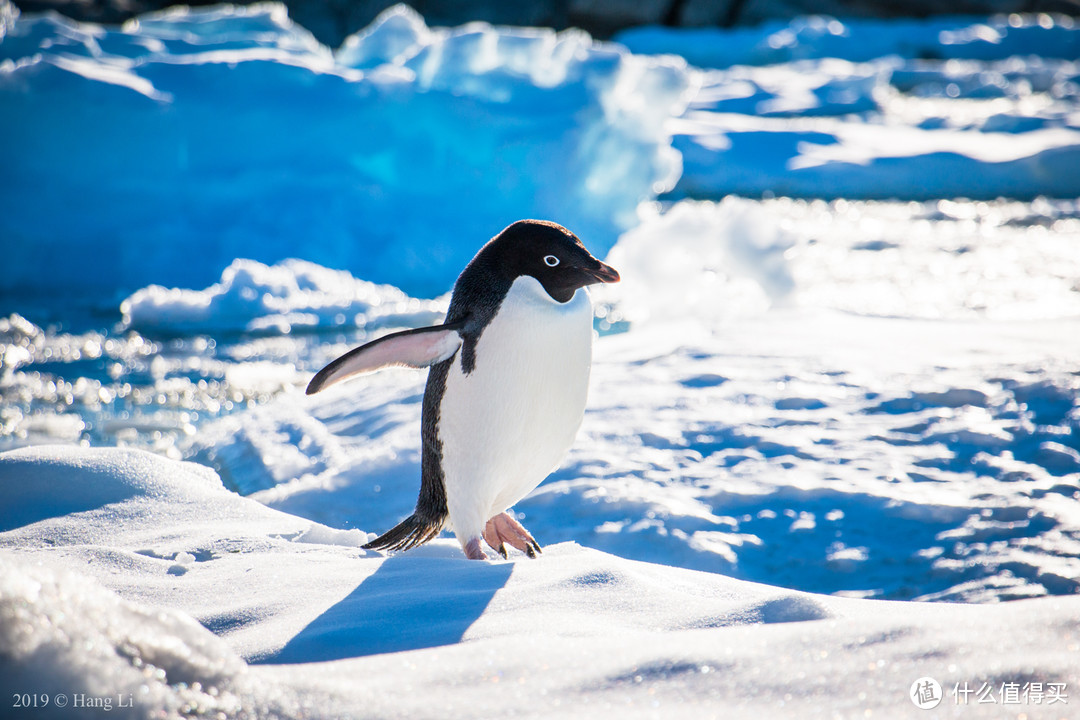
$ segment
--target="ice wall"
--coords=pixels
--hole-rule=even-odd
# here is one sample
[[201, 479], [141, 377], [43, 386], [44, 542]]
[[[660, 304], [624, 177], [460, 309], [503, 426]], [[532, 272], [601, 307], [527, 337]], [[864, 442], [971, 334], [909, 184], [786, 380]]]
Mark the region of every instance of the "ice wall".
[[578, 32], [494, 28], [479, 22], [454, 29], [431, 29], [410, 9], [397, 5], [334, 54], [289, 20], [282, 4], [164, 11], [115, 28], [75, 23], [53, 14], [17, 17], [8, 0], [0, 0], [6, 31], [0, 38], [0, 135], [10, 144], [0, 167], [0, 232], [5, 260], [0, 269], [0, 293], [57, 288], [205, 287], [238, 256], [268, 263], [296, 256], [430, 298], [447, 290], [460, 269], [482, 243], [517, 218], [553, 218], [576, 232], [600, 256], [635, 222], [638, 203], [674, 185], [682, 167], [663, 124], [685, 106], [690, 76], [681, 60], [640, 58]]

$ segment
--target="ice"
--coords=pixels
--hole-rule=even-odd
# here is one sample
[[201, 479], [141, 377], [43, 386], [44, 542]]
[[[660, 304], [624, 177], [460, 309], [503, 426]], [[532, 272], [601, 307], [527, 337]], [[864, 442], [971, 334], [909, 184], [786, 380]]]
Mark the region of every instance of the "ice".
[[347, 38], [337, 53], [338, 61], [347, 66], [363, 70], [379, 67], [388, 63], [402, 62], [411, 59], [432, 42], [432, 32], [419, 14], [406, 5], [398, 5], [385, 12], [377, 23]]
[[[773, 714], [814, 715], [826, 701], [831, 712], [902, 714], [914, 679], [931, 675], [950, 693], [954, 685], [1017, 682], [1065, 683], [1066, 700], [1076, 656], [1076, 598], [1041, 599], [1000, 606], [934, 605], [847, 599], [789, 591], [714, 575], [631, 561], [568, 543], [550, 546], [541, 558], [480, 563], [464, 560], [450, 539], [390, 560], [334, 541], [333, 532], [227, 492], [207, 470], [133, 450], [40, 448], [0, 454], [0, 509], [17, 497], [30, 516], [5, 525], [0, 542], [0, 691], [65, 697], [69, 706], [34, 709], [39, 717], [69, 717], [76, 701], [85, 709], [110, 700], [109, 716], [334, 717], [357, 715], [457, 718], [507, 711], [525, 717], [549, 717], [554, 706], [587, 707], [597, 717], [652, 717], [659, 712], [698, 715], [724, 705], [735, 718]], [[78, 508], [57, 509], [52, 488], [87, 488]], [[835, 547], [837, 561], [858, 562], [860, 549]], [[993, 708], [972, 704], [964, 710], [974, 717], [994, 717]], [[179, 557], [186, 571], [172, 574]]]
[[617, 45], [595, 42], [583, 33], [500, 29], [479, 23], [435, 32], [403, 7], [389, 10], [335, 55], [289, 21], [281, 4], [172, 10], [140, 18], [120, 28], [73, 23], [56, 15], [20, 16], [0, 43], [0, 134], [23, 139], [0, 175], [0, 234], [6, 239], [0, 290], [39, 291], [42, 268], [67, 292], [111, 288], [131, 292], [151, 284], [192, 289], [209, 286], [238, 257], [272, 265], [296, 256], [425, 298], [442, 295], [478, 248], [515, 219], [557, 217], [602, 254], [636, 221], [638, 203], [674, 186], [681, 168], [665, 122], [685, 106], [692, 76], [678, 59], [633, 56]]
[[720, 204], [681, 203], [664, 213], [645, 218], [641, 226], [625, 234], [607, 258], [625, 276], [617, 288], [596, 288], [597, 299], [616, 305], [621, 316], [636, 324], [659, 321], [674, 323], [696, 321], [713, 327], [728, 318], [759, 313], [776, 304], [782, 304], [795, 287], [785, 254], [794, 247], [794, 236], [783, 229], [772, 214], [760, 204], [730, 197]]
[[[0, 355], [3, 359], [0, 393], [6, 404], [0, 412], [0, 448], [63, 441], [133, 445], [180, 457], [176, 442], [194, 432], [197, 419], [234, 411], [307, 383], [309, 370], [316, 370], [353, 343], [399, 328], [437, 323], [444, 314], [446, 301], [413, 299], [397, 289], [356, 279], [347, 273], [292, 259], [271, 267], [241, 258], [225, 268], [220, 281], [202, 290], [150, 286], [136, 292], [121, 303], [122, 319], [114, 332], [52, 333], [17, 315], [0, 319]], [[51, 411], [59, 402], [69, 411], [58, 415]]]
[[1069, 16], [1011, 16], [982, 20], [949, 18], [892, 22], [806, 18], [735, 31], [649, 28], [627, 30], [617, 38], [636, 52], [679, 52], [692, 63], [709, 69], [689, 110], [677, 125], [673, 146], [684, 155], [684, 173], [675, 191], [683, 196], [719, 198], [728, 193], [883, 199], [1076, 197], [1080, 192], [1080, 132], [1075, 113], [1080, 86], [1077, 45], [1080, 31]]
[[[989, 118], [983, 127], [962, 128], [905, 126], [902, 130], [875, 122], [866, 123], [832, 118], [791, 120], [692, 110], [674, 144], [684, 155], [684, 174], [676, 190], [695, 197], [720, 197], [729, 193], [751, 195], [776, 194], [806, 197], [877, 199], [898, 198], [920, 200], [941, 197], [995, 198], [1076, 197], [1080, 192], [1080, 131], [1068, 120], [1066, 126], [1038, 128], [1019, 133], [997, 131]], [[932, 110], [927, 114], [940, 117], [944, 110]]]
[[1063, 15], [1035, 14], [1013, 14], [981, 18], [940, 16], [923, 19], [839, 19], [827, 16], [799, 17], [787, 22], [774, 20], [752, 27], [729, 30], [705, 29], [696, 30], [656, 27], [632, 28], [619, 33], [615, 39], [637, 53], [650, 54], [677, 53], [698, 67], [724, 68], [737, 65], [763, 66], [819, 58], [837, 58], [859, 63], [889, 56], [989, 61], [1018, 56], [1034, 56], [1076, 61], [1080, 30], [1074, 18]]
[[220, 281], [201, 291], [152, 286], [139, 290], [121, 304], [124, 326], [144, 332], [171, 333], [205, 333], [238, 332], [280, 334], [337, 327], [362, 328], [384, 325], [414, 325], [431, 324], [445, 314], [445, 301], [420, 301], [409, 297], [396, 288], [358, 280], [346, 272], [329, 270], [309, 262], [291, 259], [270, 267], [253, 260], [237, 259], [224, 270]]

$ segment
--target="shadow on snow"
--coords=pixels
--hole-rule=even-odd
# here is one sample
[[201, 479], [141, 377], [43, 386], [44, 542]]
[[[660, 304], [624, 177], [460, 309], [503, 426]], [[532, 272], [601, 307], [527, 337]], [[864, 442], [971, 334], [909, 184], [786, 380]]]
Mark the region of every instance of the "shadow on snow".
[[256, 661], [262, 664], [276, 664], [318, 662], [456, 644], [484, 611], [497, 591], [505, 585], [512, 571], [513, 563], [488, 563], [412, 552], [390, 557], [346, 597], [328, 609], [291, 639], [277, 654]]

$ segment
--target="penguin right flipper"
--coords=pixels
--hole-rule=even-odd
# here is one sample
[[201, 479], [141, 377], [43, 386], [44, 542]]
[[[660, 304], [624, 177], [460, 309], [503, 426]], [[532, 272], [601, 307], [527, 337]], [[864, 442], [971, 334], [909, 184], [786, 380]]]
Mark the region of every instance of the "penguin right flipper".
[[436, 326], [407, 330], [389, 334], [350, 351], [328, 364], [313, 377], [306, 389], [306, 394], [311, 395], [352, 376], [392, 366], [400, 366], [418, 368], [428, 367], [452, 357], [462, 344], [462, 337], [459, 331], [464, 327], [464, 321]]

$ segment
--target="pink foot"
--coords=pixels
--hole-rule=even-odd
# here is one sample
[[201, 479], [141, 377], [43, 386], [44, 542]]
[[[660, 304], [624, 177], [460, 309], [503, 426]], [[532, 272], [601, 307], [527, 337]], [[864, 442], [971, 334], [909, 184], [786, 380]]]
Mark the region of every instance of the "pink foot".
[[541, 553], [541, 548], [528, 531], [515, 519], [509, 513], [505, 512], [493, 517], [487, 521], [483, 534], [485, 541], [503, 557], [507, 557], [505, 543], [509, 543], [513, 547], [525, 553], [531, 558], [535, 558], [537, 553]]
[[468, 559], [475, 560], [486, 560], [488, 559], [480, 544], [480, 538], [474, 537], [467, 541], [463, 549]]

